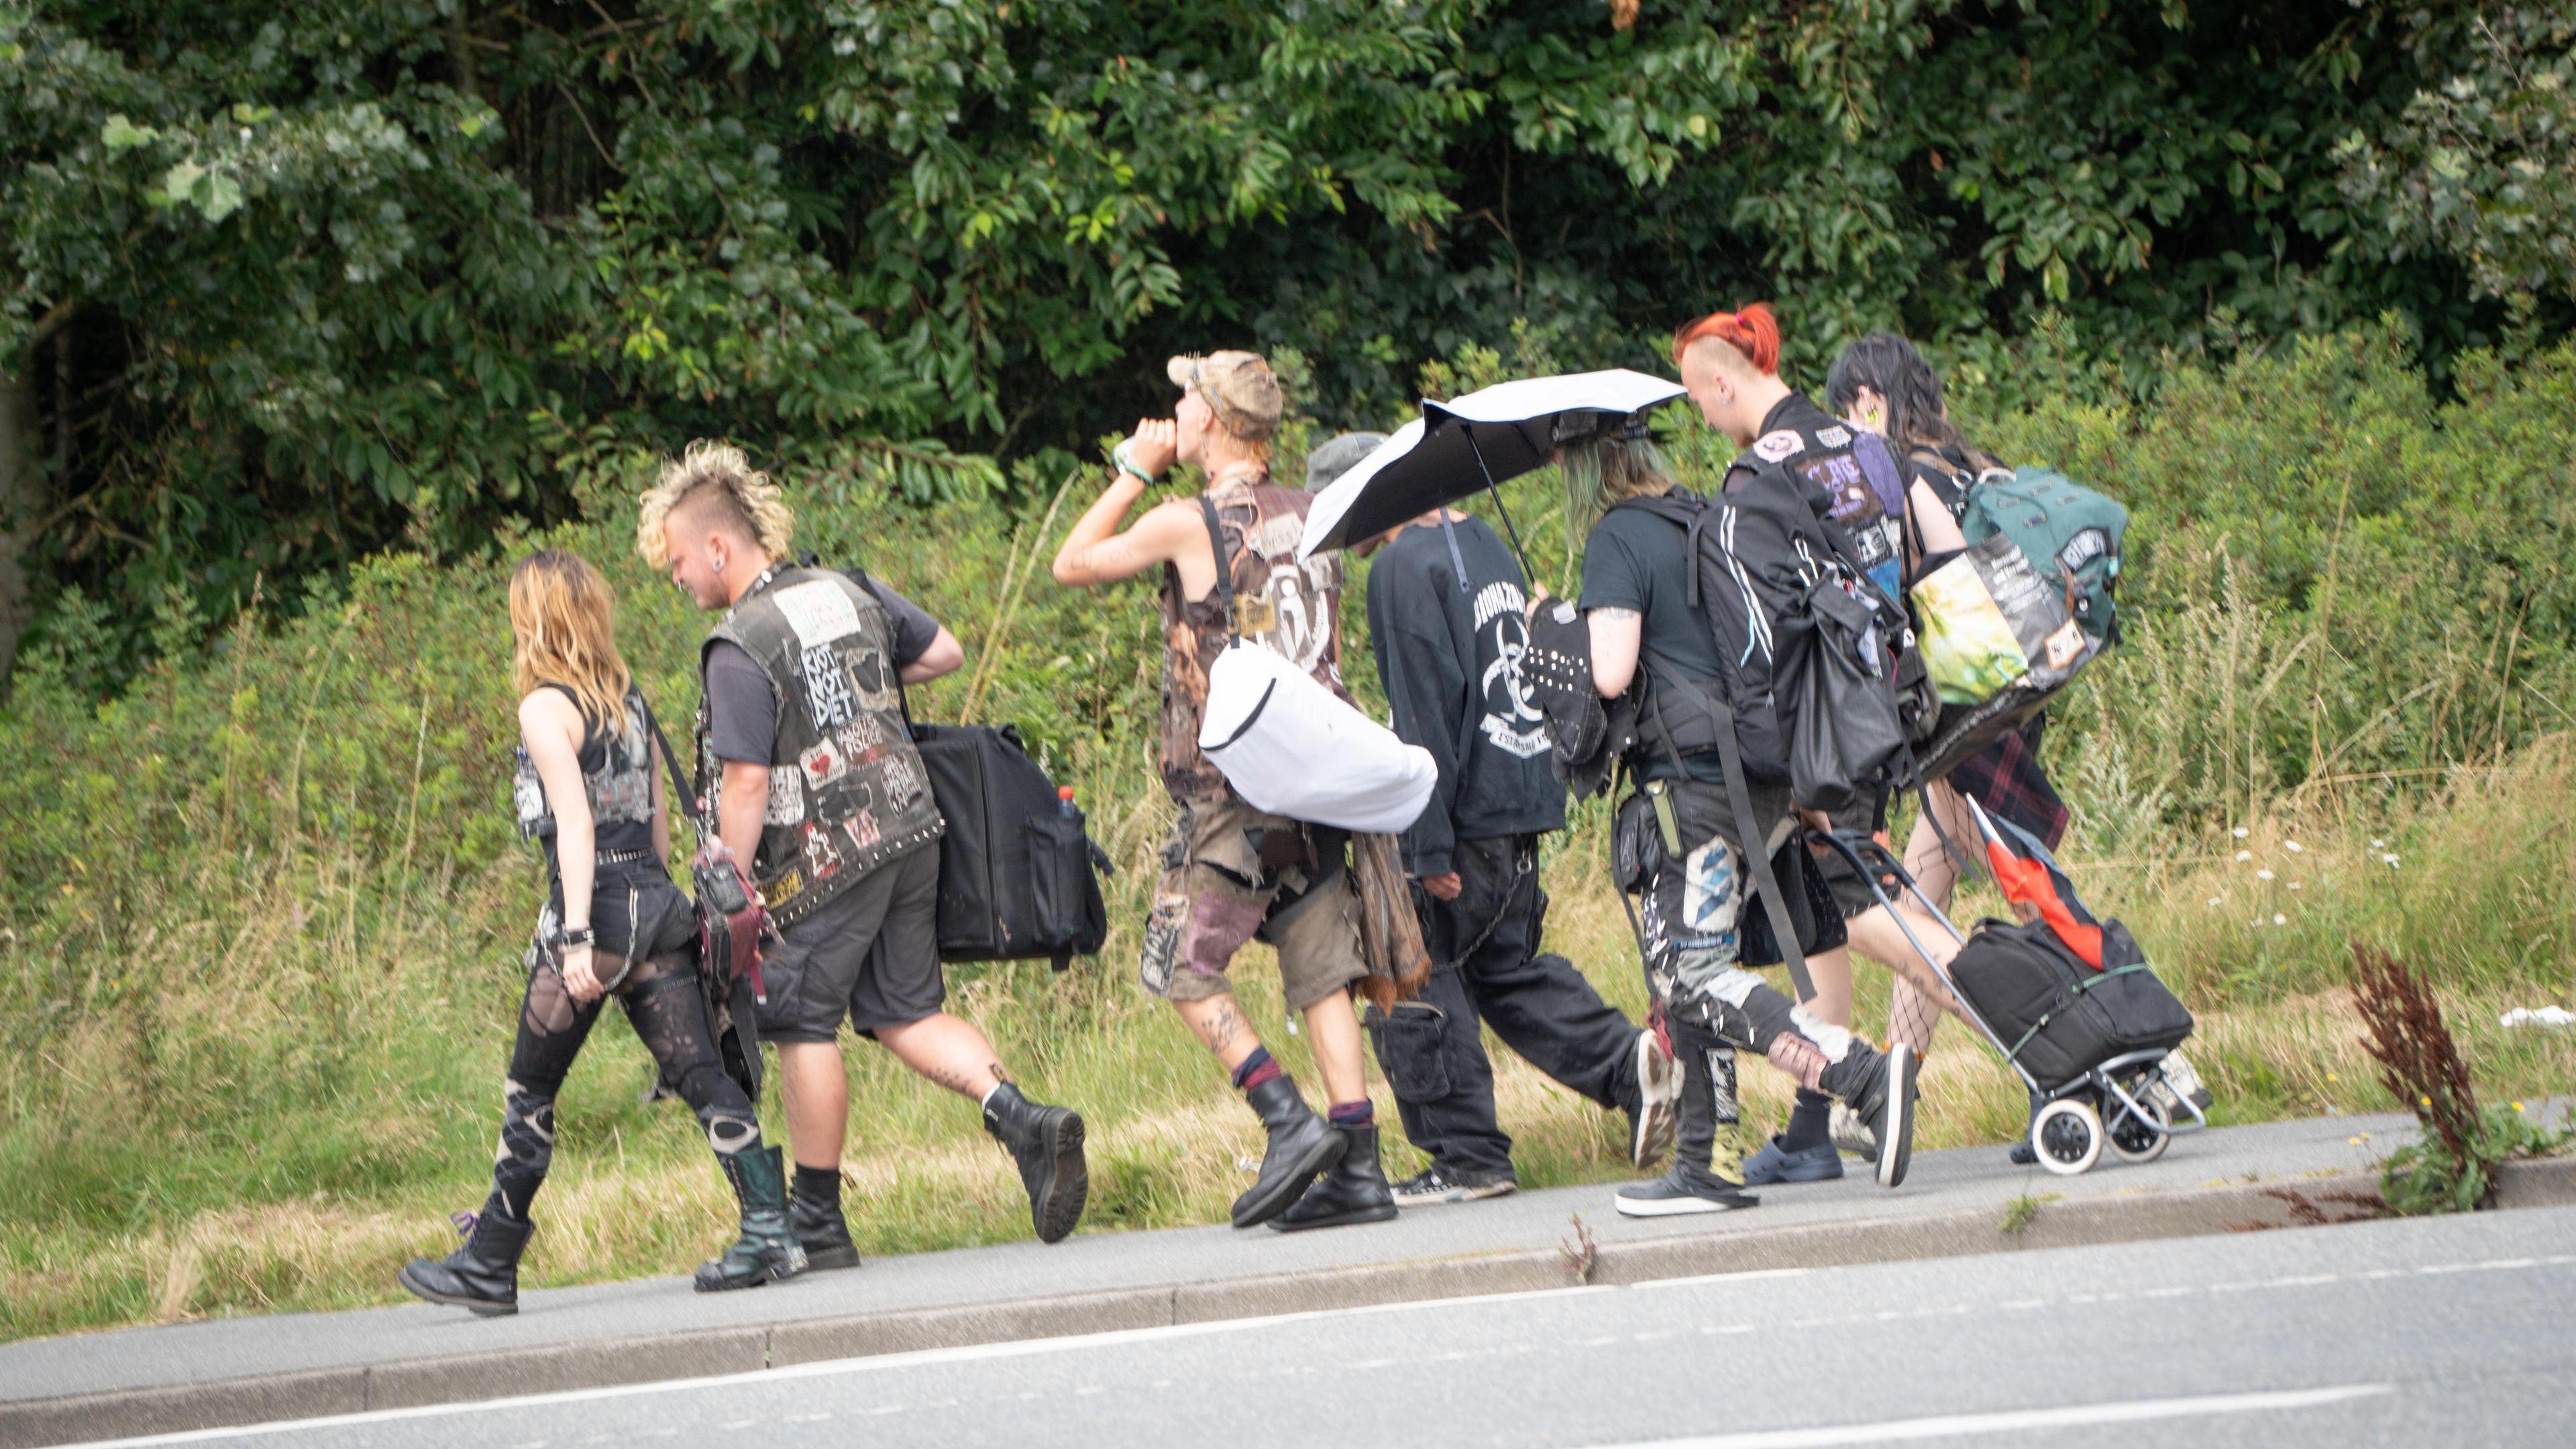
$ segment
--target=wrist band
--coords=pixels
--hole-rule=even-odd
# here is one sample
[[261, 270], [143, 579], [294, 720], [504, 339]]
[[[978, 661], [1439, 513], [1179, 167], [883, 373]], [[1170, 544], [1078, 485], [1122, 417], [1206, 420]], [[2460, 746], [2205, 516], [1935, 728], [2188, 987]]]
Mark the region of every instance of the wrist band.
[[559, 949], [574, 946], [595, 946], [596, 938], [595, 928], [586, 926], [578, 929], [559, 929], [549, 943]]
[[1131, 461], [1127, 442], [1122, 442], [1112, 449], [1111, 459], [1119, 471], [1149, 486], [1158, 481], [1155, 477], [1144, 472]]

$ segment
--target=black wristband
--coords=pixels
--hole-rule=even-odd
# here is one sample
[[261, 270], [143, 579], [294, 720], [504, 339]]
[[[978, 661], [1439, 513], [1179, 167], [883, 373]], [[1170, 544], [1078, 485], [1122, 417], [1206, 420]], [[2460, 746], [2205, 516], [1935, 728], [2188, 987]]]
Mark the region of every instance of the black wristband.
[[581, 928], [559, 928], [548, 943], [558, 949], [574, 946], [595, 946], [596, 938], [595, 928], [586, 926]]

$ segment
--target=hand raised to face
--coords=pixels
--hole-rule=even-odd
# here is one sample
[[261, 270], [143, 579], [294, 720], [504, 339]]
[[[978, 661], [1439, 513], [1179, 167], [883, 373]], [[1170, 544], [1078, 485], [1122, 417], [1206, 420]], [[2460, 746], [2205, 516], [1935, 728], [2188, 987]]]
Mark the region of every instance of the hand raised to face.
[[1158, 478], [1170, 469], [1178, 454], [1178, 426], [1174, 418], [1152, 419], [1140, 419], [1127, 445], [1127, 458], [1138, 470]]

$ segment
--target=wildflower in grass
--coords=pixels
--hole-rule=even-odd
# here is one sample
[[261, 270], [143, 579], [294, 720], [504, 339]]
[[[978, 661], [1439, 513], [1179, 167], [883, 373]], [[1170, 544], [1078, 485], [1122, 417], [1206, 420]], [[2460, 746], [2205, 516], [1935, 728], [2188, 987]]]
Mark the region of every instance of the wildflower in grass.
[[2385, 849], [2385, 840], [2375, 838], [2370, 841], [2370, 847], [2375, 850]]
[[2393, 853], [2383, 854], [2381, 858], [2384, 864], [2393, 869], [2398, 868], [2400, 861], [2400, 857]]
[[2238, 839], [2243, 839], [2248, 837], [2251, 831], [2246, 827], [2240, 826], [2233, 829], [2233, 836]]
[[2276, 913], [2272, 919], [2274, 926], [2286, 925], [2286, 914]]
[[2303, 882], [2293, 881], [2287, 884], [2287, 889], [2293, 891], [2299, 891], [2303, 889]]
[[2257, 870], [2257, 880], [2268, 881], [2275, 879], [2274, 872], [2268, 869]]
[[2326, 1080], [2330, 1083], [2337, 1082], [2339, 1079], [2336, 1073], [2330, 1071], [2326, 1073]]
[[2241, 850], [2236, 853], [2235, 859], [2239, 863], [2249, 862], [2252, 858], [2251, 851]]
[[2207, 900], [2207, 907], [2214, 908], [2222, 904], [2222, 897], [2212, 897]]
[[2303, 846], [2294, 840], [2285, 842], [2285, 848], [2292, 853], [2303, 853]]
[[2519, 1101], [2516, 1101], [2511, 1104], [2513, 1110], [2519, 1114], [2526, 1112], [2525, 1104]]

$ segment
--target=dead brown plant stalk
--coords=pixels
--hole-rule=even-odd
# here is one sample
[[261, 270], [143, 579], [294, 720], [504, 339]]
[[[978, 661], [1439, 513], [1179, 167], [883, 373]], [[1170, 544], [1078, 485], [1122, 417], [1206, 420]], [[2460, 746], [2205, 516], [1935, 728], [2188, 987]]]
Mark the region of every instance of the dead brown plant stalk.
[[2387, 951], [2358, 941], [2352, 947], [2356, 967], [2350, 990], [2364, 1022], [2363, 1045], [2376, 1063], [2382, 1083], [2417, 1115], [2427, 1132], [2439, 1138], [2457, 1162], [2470, 1162], [2474, 1146], [2482, 1140], [2479, 1112], [2470, 1078], [2428, 980]]

